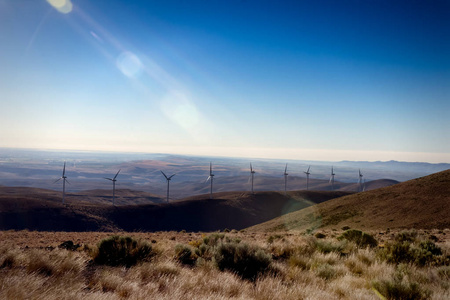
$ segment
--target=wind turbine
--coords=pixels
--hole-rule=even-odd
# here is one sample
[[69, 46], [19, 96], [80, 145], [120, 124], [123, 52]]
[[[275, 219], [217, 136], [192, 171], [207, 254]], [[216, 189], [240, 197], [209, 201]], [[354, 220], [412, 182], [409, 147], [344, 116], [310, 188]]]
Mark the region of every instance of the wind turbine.
[[114, 207], [115, 205], [115, 182], [117, 181], [116, 179], [120, 171], [120, 168], [119, 170], [113, 178], [103, 178], [111, 181], [112, 181], [113, 185], [113, 199], [112, 201]]
[[163, 171], [160, 172], [163, 174], [167, 181], [167, 203], [169, 203], [169, 184], [172, 177], [176, 175], [177, 174], [174, 174], [168, 177]]
[[310, 171], [309, 173], [310, 169], [310, 166], [309, 166], [307, 171], [303, 173], [305, 173], [307, 177], [307, 188], [306, 188], [308, 191], [309, 187], [309, 179]]
[[59, 179], [54, 182], [55, 183], [56, 183], [62, 179], [63, 181], [63, 192], [62, 203], [65, 204], [65, 186], [66, 180], [68, 184], [69, 183], [67, 179], [67, 176], [65, 176], [65, 170], [66, 162], [64, 162], [63, 170], [62, 175]]
[[363, 175], [360, 170], [359, 168], [359, 191], [362, 191], [362, 181]]
[[334, 172], [333, 165], [331, 169], [331, 174], [330, 181], [332, 186], [332, 190], [334, 190], [334, 178], [335, 174]]
[[254, 181], [254, 176], [255, 172], [252, 167], [252, 165], [250, 162], [250, 166], [251, 180], [251, 191], [253, 195], [254, 193], [253, 185]]
[[209, 179], [211, 182], [210, 195], [210, 199], [213, 199], [212, 193], [213, 191], [213, 182], [214, 174], [212, 172], [212, 164], [210, 161], [210, 172], [209, 176], [206, 181], [206, 183]]
[[285, 184], [285, 195], [287, 195], [287, 175], [288, 177], [287, 168], [287, 164], [286, 162], [285, 170], [283, 176], [284, 174]]

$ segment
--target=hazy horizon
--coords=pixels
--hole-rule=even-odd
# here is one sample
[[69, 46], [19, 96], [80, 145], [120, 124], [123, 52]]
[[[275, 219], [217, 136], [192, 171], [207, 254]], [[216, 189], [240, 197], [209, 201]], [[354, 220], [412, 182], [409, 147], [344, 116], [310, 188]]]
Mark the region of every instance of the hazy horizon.
[[[134, 155], [168, 155], [207, 158], [222, 158], [255, 160], [293, 161], [318, 162], [327, 162], [331, 163], [336, 162], [386, 162], [415, 163], [438, 164], [450, 164], [450, 162], [435, 160], [437, 161], [413, 160], [407, 160], [407, 158], [429, 158], [434, 156], [429, 153], [385, 152], [376, 152], [379, 158], [386, 158], [384, 159], [363, 159], [365, 156], [363, 151], [356, 152], [348, 151], [346, 156], [344, 151], [339, 151], [343, 154], [341, 159], [330, 160], [327, 151], [323, 150], [303, 149], [292, 149], [292, 152], [296, 151], [300, 153], [294, 156], [290, 156], [281, 154], [278, 156], [260, 156], [246, 155], [240, 152], [235, 155], [231, 154], [218, 154], [213, 151], [208, 153], [204, 148], [204, 155], [202, 151], [192, 152], [157, 152], [131, 151], [87, 149], [69, 149], [47, 148], [32, 148], [10, 147], [0, 147], [0, 149], [27, 151], [36, 151], [62, 153], [83, 153], [119, 155], [131, 154]], [[321, 152], [320, 155], [303, 155], [301, 154], [310, 151], [312, 152], [317, 151]], [[280, 151], [285, 151], [285, 149], [281, 149]], [[401, 159], [395, 159], [396, 156]], [[340, 156], [334, 156], [335, 158]]]
[[327, 161], [391, 161], [450, 163], [450, 55], [450, 3], [446, 1], [287, 1], [157, 1], [63, 0], [17, 1], [0, 0], [0, 147], [10, 148], [178, 154], [182, 155]]

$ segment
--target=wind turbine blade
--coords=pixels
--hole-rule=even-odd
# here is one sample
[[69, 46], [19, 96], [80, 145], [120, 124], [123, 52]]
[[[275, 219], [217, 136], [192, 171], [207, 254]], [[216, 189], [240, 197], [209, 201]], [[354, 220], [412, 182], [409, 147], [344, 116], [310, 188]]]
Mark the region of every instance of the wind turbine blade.
[[117, 179], [116, 178], [121, 170], [120, 168], [119, 170], [116, 174], [113, 179]]
[[62, 177], [60, 178], [53, 182], [56, 183], [62, 179]]
[[64, 179], [69, 185], [70, 183], [67, 179]]
[[210, 161], [210, 177], [212, 174], [212, 164]]
[[210, 176], [206, 179], [205, 183], [208, 182], [211, 178], [211, 176]]
[[103, 178], [111, 181], [114, 179], [108, 178]]
[[63, 178], [65, 174], [65, 170], [66, 162], [64, 162], [63, 171], [62, 176]]
[[253, 172], [252, 165], [250, 162], [250, 168], [251, 172]]
[[161, 170], [160, 171], [166, 179], [167, 181], [168, 179], [168, 178], [165, 173]]
[[308, 174], [310, 170], [310, 166], [309, 165], [307, 172]]
[[287, 171], [287, 162], [285, 168], [285, 174]]
[[168, 176], [169, 181], [172, 177], [176, 175], [177, 174], [174, 174], [169, 177]]

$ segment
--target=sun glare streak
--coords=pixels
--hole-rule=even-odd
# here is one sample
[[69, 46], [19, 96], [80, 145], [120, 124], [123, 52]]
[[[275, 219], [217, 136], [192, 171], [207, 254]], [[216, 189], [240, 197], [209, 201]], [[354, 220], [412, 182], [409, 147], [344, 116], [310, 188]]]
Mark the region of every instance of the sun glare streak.
[[33, 44], [38, 34], [41, 29], [41, 28], [45, 22], [52, 10], [49, 7], [49, 10], [41, 20], [35, 30], [28, 43], [25, 51], [28, 52], [29, 50]]
[[55, 9], [64, 14], [67, 14], [71, 12], [73, 8], [73, 4], [72, 4], [71, 0], [46, 0], [49, 4], [55, 8]]
[[[112, 33], [107, 30], [94, 19], [81, 9], [78, 6], [75, 12], [81, 19], [83, 24], [69, 20], [69, 23], [82, 35], [118, 69], [123, 74], [128, 78], [148, 96], [148, 99], [159, 99], [159, 101], [154, 104], [159, 105], [160, 111], [167, 119], [181, 128], [198, 142], [212, 135], [211, 125], [205, 126], [209, 121], [198, 109], [194, 101], [187, 96], [191, 92], [183, 84], [162, 66], [151, 58], [116, 38]], [[62, 0], [47, 0], [55, 9], [64, 8], [67, 2]], [[160, 91], [157, 96], [152, 89], [158, 87], [161, 92], [166, 94], [164, 98], [160, 98]], [[150, 79], [154, 82], [148, 86], [148, 79]]]
[[101, 43], [104, 43], [103, 39], [100, 38], [95, 32], [91, 31], [90, 32], [91, 36], [95, 38], [95, 39]]
[[179, 92], [172, 92], [161, 102], [161, 109], [168, 118], [175, 123], [187, 131], [192, 135], [196, 133], [200, 118], [197, 109], [194, 104], [189, 101], [185, 95]]
[[118, 57], [116, 61], [116, 65], [122, 73], [128, 77], [136, 77], [141, 73], [142, 69], [142, 62], [134, 53], [127, 51], [121, 53]]

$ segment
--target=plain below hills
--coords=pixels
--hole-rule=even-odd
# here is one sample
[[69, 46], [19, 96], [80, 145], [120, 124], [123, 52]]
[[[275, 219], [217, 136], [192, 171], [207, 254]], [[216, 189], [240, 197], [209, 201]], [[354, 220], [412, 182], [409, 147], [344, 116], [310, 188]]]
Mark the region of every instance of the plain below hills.
[[[67, 194], [65, 206], [61, 202], [61, 193], [54, 191], [34, 188], [0, 187], [0, 230], [20, 230], [25, 229], [43, 231], [166, 231], [176, 230], [197, 231], [212, 231], [220, 229], [240, 229], [264, 222], [290, 212], [350, 194], [346, 192], [308, 191], [293, 191], [286, 194], [278, 192], [257, 192], [253, 194], [246, 192], [227, 192], [213, 194], [214, 199], [209, 199], [209, 194], [192, 197], [179, 201], [167, 204], [163, 203], [163, 199], [145, 193], [126, 190], [116, 190], [119, 202], [127, 197], [130, 205], [111, 206], [110, 198], [103, 199], [105, 191], [88, 191], [76, 194]], [[139, 200], [134, 204], [130, 199], [134, 197]], [[139, 204], [146, 199], [147, 204]]]
[[450, 169], [437, 173], [387, 187], [350, 195], [341, 198], [335, 199], [288, 214], [250, 228], [255, 231], [264, 231], [305, 230], [312, 231], [318, 228], [324, 228], [339, 229], [345, 226], [363, 229], [412, 228], [430, 229], [434, 228], [439, 229], [450, 228]]

